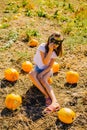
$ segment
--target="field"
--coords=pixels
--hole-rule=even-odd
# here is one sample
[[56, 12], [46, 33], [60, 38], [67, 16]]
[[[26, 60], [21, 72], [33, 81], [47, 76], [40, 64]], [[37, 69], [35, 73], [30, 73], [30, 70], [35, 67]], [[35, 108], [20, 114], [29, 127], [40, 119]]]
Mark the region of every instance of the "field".
[[[60, 0], [58, 3], [58, 0], [4, 0], [2, 1], [0, 0], [0, 130], [36, 130], [34, 129], [41, 130], [87, 130], [87, 1], [85, 0], [70, 0]], [[29, 78], [29, 75], [22, 70], [21, 66], [24, 61], [30, 61], [34, 65], [33, 61], [33, 57], [36, 51], [37, 47], [32, 47], [28, 46], [28, 42], [29, 42], [31, 38], [38, 40], [39, 44], [46, 42], [49, 35], [55, 31], [61, 31], [65, 38], [63, 45], [63, 55], [60, 59], [59, 57], [55, 60], [60, 64], [60, 68], [58, 73], [53, 75], [52, 79], [53, 83], [51, 84], [53, 88], [58, 101], [60, 104], [61, 108], [66, 107], [70, 108], [76, 113], [76, 117], [73, 123], [68, 125], [63, 123], [58, 119], [57, 112], [47, 115], [41, 114], [45, 107], [45, 102], [44, 97], [36, 87], [32, 83]], [[6, 108], [5, 104], [5, 100], [6, 96], [11, 93], [18, 94], [22, 96], [23, 101], [20, 107], [16, 111], [12, 111]], [[15, 82], [11, 82], [7, 81], [4, 77], [4, 71], [8, 68], [15, 68], [19, 73], [19, 79]], [[80, 77], [77, 84], [68, 84], [66, 81], [66, 71], [72, 70], [77, 71]]]

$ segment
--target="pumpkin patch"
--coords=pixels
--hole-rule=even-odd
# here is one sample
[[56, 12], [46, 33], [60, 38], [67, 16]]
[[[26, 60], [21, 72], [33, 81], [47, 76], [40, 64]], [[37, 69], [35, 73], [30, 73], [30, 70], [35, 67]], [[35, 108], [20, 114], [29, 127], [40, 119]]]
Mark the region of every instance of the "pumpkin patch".
[[[61, 1], [53, 0], [3, 0], [5, 1], [0, 1], [1, 5], [0, 6], [0, 130], [35, 130], [33, 129], [42, 130], [86, 130], [87, 128], [87, 68], [87, 0], [59, 0]], [[47, 108], [48, 104], [52, 103], [48, 96], [47, 100], [43, 93], [39, 91], [35, 84], [34, 85], [29, 74], [31, 72], [25, 72], [22, 68], [22, 63], [26, 61], [30, 61], [33, 65], [34, 69], [34, 63], [33, 59], [39, 45], [43, 43], [48, 43], [49, 39], [47, 38], [53, 33], [58, 32], [62, 32], [64, 39], [63, 43], [62, 41], [57, 44], [56, 40], [62, 40], [55, 36], [55, 51], [52, 57], [56, 57], [55, 52], [58, 54], [57, 50], [61, 50], [59, 54], [55, 61], [59, 64], [59, 70], [55, 70], [51, 78], [47, 79], [50, 89], [48, 92], [49, 95], [52, 87], [57, 100], [60, 106], [60, 109], [64, 107], [68, 107], [73, 110], [76, 115], [75, 120], [71, 119], [72, 115], [68, 118], [64, 112], [61, 116], [62, 119], [60, 120], [56, 111], [60, 111], [59, 107], [55, 108], [57, 104], [53, 103], [50, 108], [50, 110], [48, 109], [48, 113], [44, 115], [44, 109]], [[5, 103], [6, 96], [13, 93], [21, 95], [22, 99], [22, 103], [18, 107], [14, 109], [9, 105], [14, 102], [8, 101], [7, 107]], [[9, 68], [13, 68], [18, 71], [19, 75], [17, 80], [13, 81], [12, 75], [6, 79], [4, 73], [5, 75], [5, 69]], [[79, 79], [77, 83], [73, 83], [74, 80], [70, 81], [70, 75], [68, 82], [66, 79], [66, 73], [71, 70], [79, 73]], [[40, 43], [31, 42], [33, 39], [37, 40]], [[48, 114], [49, 112], [51, 110], [53, 110], [52, 113]], [[36, 60], [39, 62], [39, 56]], [[66, 122], [71, 120], [72, 124], [68, 122]], [[49, 49], [47, 46], [47, 53]], [[60, 46], [61, 42], [62, 42], [62, 46]], [[50, 52], [48, 56], [52, 53]]]

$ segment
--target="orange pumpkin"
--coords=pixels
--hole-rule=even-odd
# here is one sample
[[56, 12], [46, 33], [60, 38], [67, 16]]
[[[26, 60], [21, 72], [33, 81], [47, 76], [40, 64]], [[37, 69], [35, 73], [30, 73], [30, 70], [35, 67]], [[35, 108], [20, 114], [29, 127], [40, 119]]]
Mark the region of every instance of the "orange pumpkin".
[[28, 43], [29, 46], [34, 47], [35, 47], [39, 44], [37, 40], [35, 39], [31, 39]]
[[19, 76], [19, 74], [16, 69], [11, 68], [7, 68], [9, 69], [6, 69], [4, 75], [5, 75], [5, 79], [9, 81], [13, 82], [17, 80], [18, 80]]
[[78, 82], [79, 78], [79, 74], [77, 72], [73, 71], [68, 71], [66, 74], [66, 79], [67, 83], [73, 84]]
[[20, 95], [14, 94], [8, 94], [6, 97], [5, 102], [5, 106], [9, 109], [14, 110], [18, 108], [21, 104], [22, 103], [22, 99]]
[[61, 108], [58, 112], [58, 116], [59, 120], [63, 122], [64, 123], [69, 124], [73, 122], [76, 116], [75, 112], [69, 108]]
[[53, 81], [51, 77], [48, 78], [48, 83], [51, 84], [53, 83]]
[[52, 67], [52, 69], [53, 73], [57, 73], [59, 70], [60, 65], [56, 62], [55, 61]]
[[26, 61], [22, 63], [22, 67], [23, 71], [28, 72], [30, 72], [32, 70], [33, 66], [31, 62], [30, 61]]

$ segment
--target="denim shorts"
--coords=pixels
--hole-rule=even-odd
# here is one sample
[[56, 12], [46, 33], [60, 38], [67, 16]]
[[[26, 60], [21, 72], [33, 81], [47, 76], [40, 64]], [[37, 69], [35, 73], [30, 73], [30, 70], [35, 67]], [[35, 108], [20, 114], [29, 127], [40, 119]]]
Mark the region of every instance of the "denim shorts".
[[35, 70], [36, 72], [40, 73], [45, 70], [43, 69], [41, 69], [37, 66], [35, 66]]

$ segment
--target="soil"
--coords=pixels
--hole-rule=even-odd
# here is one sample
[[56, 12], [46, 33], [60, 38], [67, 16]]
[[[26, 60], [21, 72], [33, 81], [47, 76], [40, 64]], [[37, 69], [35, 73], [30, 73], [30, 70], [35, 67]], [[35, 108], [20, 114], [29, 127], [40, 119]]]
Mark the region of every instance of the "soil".
[[[41, 130], [86, 130], [87, 128], [87, 74], [87, 44], [78, 44], [72, 47], [72, 48], [64, 43], [63, 46], [64, 53], [62, 57], [61, 58], [57, 58], [56, 61], [60, 64], [60, 68], [58, 73], [53, 75], [52, 79], [53, 81], [52, 86], [58, 101], [62, 109], [64, 107], [71, 108], [76, 114], [76, 115], [75, 119], [72, 124], [65, 124], [58, 119], [58, 115], [57, 112], [52, 113], [48, 115], [43, 114], [42, 111], [44, 110], [45, 106], [45, 101], [44, 97], [41, 93], [32, 83], [29, 78], [28, 73], [23, 72], [22, 68], [21, 70], [21, 65], [23, 61], [29, 60], [34, 66], [33, 61], [33, 57], [36, 51], [37, 47], [30, 48], [27, 44], [26, 40], [25, 31], [24, 33], [25, 26], [29, 26], [33, 23], [34, 23], [32, 29], [34, 29], [39, 30], [40, 36], [35, 38], [39, 41], [39, 45], [42, 42], [46, 42], [47, 39], [49, 35], [57, 29], [57, 30], [61, 30], [56, 21], [54, 20], [36, 17], [27, 17], [21, 14], [18, 18], [18, 19], [10, 21], [10, 27], [5, 29], [1, 29], [0, 35], [0, 46], [1, 48], [6, 45], [7, 42], [5, 38], [9, 31], [16, 30], [20, 31], [20, 35], [16, 41], [9, 47], [0, 50], [0, 104], [0, 130], [36, 130], [34, 129]], [[5, 99], [8, 93], [13, 93], [21, 95], [23, 100], [22, 104], [17, 110], [13, 111], [6, 108], [5, 103]], [[10, 68], [12, 68], [10, 67], [17, 69], [19, 73], [19, 79], [15, 82], [11, 82], [7, 81], [4, 77], [4, 73], [5, 69]], [[66, 82], [66, 72], [70, 70], [73, 70], [79, 73], [80, 78], [77, 84], [70, 84]], [[1, 16], [0, 20], [3, 16], [3, 14], [0, 14]], [[3, 7], [4, 9], [4, 4]]]

